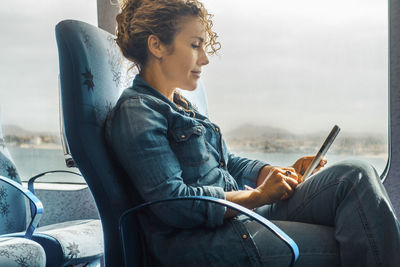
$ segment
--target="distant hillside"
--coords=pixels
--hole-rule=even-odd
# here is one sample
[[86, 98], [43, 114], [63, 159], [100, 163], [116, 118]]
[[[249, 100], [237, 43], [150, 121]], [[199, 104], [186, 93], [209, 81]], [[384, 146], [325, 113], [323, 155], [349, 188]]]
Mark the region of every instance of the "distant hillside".
[[[322, 131], [306, 134], [296, 134], [284, 129], [267, 126], [258, 126], [250, 124], [244, 124], [226, 133], [226, 141], [230, 148], [235, 148], [241, 151], [281, 152], [290, 153], [314, 153], [321, 145], [323, 141], [329, 133], [330, 128], [325, 133]], [[387, 153], [387, 137], [374, 133], [356, 133], [343, 131], [339, 135], [334, 145], [331, 150], [338, 154], [342, 153], [351, 155], [360, 154], [378, 155]]]
[[285, 138], [294, 138], [296, 135], [286, 130], [269, 126], [261, 126], [250, 124], [244, 124], [228, 132], [224, 135], [228, 138], [242, 139], [247, 138], [253, 139], [256, 138], [278, 139]]
[[48, 136], [58, 135], [58, 133], [54, 132], [47, 132], [31, 131], [24, 129], [21, 127], [17, 125], [11, 124], [6, 124], [2, 126], [4, 136], [9, 135], [13, 135], [23, 137], [33, 136], [37, 136], [41, 135]]
[[[244, 139], [248, 138], [253, 139], [265, 138], [274, 139], [291, 139], [291, 138], [299, 140], [306, 139], [308, 140], [313, 139], [320, 139], [321, 143], [329, 133], [331, 129], [326, 129], [326, 131], [321, 131], [321, 130], [310, 133], [293, 133], [285, 129], [263, 125], [256, 125], [248, 123], [239, 126], [223, 134], [225, 137], [231, 139]], [[383, 137], [381, 135], [376, 133], [370, 132], [349, 132], [345, 130], [347, 129], [342, 129], [339, 135], [340, 138], [376, 138], [380, 139]]]

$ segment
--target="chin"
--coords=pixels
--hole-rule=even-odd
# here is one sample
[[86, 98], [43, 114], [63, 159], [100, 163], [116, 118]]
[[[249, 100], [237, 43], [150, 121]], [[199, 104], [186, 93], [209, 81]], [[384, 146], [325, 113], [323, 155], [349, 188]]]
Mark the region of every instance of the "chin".
[[194, 91], [197, 87], [197, 80], [196, 82], [188, 84], [182, 85], [182, 87], [179, 87], [180, 89], [188, 91]]

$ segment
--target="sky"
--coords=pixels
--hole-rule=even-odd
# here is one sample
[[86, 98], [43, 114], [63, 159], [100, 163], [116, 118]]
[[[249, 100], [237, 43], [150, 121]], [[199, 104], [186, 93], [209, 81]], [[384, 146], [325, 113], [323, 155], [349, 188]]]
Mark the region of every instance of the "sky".
[[[317, 131], [327, 132], [334, 124], [339, 124], [343, 130], [354, 132], [375, 132], [387, 134], [388, 44], [387, 2], [378, 0], [305, 0], [301, 1], [291, 0], [282, 1], [262, 0], [204, 0], [205, 5], [214, 16], [214, 30], [218, 33], [222, 48], [216, 56], [211, 56], [209, 65], [203, 68], [202, 79], [207, 89], [210, 119], [228, 131], [245, 123], [265, 125], [287, 129], [295, 133], [305, 133]], [[16, 124], [28, 130], [58, 132], [58, 59], [53, 27], [62, 19], [73, 18], [96, 24], [96, 4], [94, 0], [5, 0], [0, 10], [0, 33], [2, 37], [0, 44], [0, 110], [3, 124]]]
[[0, 108], [2, 123], [19, 125], [27, 130], [36, 131], [48, 131], [57, 133], [59, 128], [58, 115], [58, 56], [54, 30], [56, 24], [63, 19], [76, 19], [83, 20], [92, 24], [97, 24], [96, 0], [37, 0], [33, 1], [27, 0], [4, 0], [0, 9], [0, 32], [1, 36], [0, 53]]

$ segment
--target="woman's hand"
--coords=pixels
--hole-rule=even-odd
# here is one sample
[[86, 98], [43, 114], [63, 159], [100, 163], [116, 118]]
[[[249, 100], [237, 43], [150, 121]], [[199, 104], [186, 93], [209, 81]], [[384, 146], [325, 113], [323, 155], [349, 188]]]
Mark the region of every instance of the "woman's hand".
[[253, 190], [256, 191], [260, 199], [261, 199], [262, 205], [267, 204], [271, 204], [283, 200], [290, 198], [298, 184], [298, 177], [296, 173], [294, 168], [283, 168], [271, 166], [264, 166], [260, 171], [259, 176], [257, 180], [257, 188]]
[[[257, 189], [244, 190], [225, 192], [225, 198], [228, 200], [248, 208], [253, 209], [267, 204], [271, 204], [278, 201], [290, 198], [294, 191], [298, 183], [297, 181], [298, 177], [295, 172], [295, 169], [290, 167], [284, 168], [269, 166], [264, 166], [259, 172], [257, 180]], [[237, 211], [228, 208], [224, 217], [229, 218], [237, 214]]]
[[[304, 156], [297, 160], [292, 166], [294, 169], [296, 173], [299, 178], [298, 181], [299, 183], [303, 181], [303, 179], [302, 177], [305, 172], [310, 165], [315, 157], [316, 156]], [[324, 168], [327, 162], [326, 158], [323, 158], [320, 162], [318, 166], [312, 171], [312, 175], [313, 174]]]

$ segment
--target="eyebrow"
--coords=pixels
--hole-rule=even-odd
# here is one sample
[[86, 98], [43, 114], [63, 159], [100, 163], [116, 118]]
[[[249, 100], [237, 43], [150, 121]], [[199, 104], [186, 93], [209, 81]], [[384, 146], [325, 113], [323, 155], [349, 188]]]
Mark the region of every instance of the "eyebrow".
[[204, 39], [201, 37], [195, 36], [191, 37], [197, 39], [201, 42], [204, 42]]

